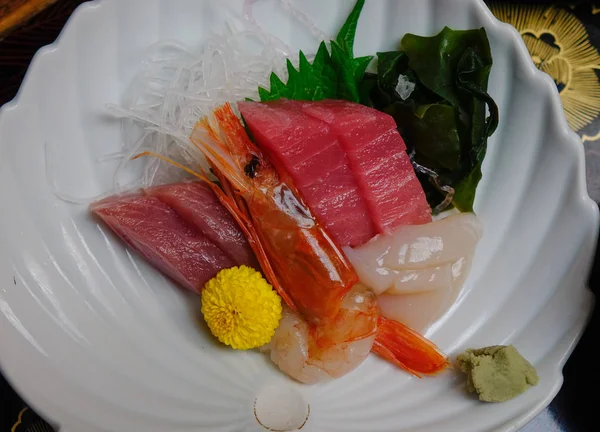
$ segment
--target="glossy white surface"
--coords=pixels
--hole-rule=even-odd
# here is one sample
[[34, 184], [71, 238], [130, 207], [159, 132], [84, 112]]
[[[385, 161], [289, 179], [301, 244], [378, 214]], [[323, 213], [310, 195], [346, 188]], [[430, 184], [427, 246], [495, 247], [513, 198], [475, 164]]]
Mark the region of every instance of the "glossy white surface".
[[[405, 32], [431, 35], [446, 25], [455, 28], [486, 27], [495, 59], [489, 89], [500, 107], [501, 125], [491, 140], [475, 209], [485, 227], [464, 292], [450, 311], [429, 329], [428, 336], [452, 356], [468, 347], [512, 343], [537, 367], [542, 382], [512, 402], [485, 405], [464, 395], [463, 378], [450, 372], [434, 379], [416, 379], [372, 356], [351, 375], [324, 385], [304, 386], [291, 383], [261, 353], [233, 351], [216, 345], [198, 322], [199, 300], [178, 290], [136, 256], [132, 256], [112, 234], [89, 218], [85, 206], [70, 205], [56, 198], [46, 176], [47, 157], [52, 163], [56, 187], [75, 196], [95, 196], [111, 187], [114, 164], [97, 164], [96, 158], [119, 149], [121, 127], [102, 113], [105, 102], [117, 103], [149, 44], [168, 37], [196, 46], [210, 30], [219, 31], [223, 23], [219, 5], [203, 0], [107, 0], [83, 5], [73, 15], [57, 42], [36, 54], [17, 99], [3, 107], [0, 117], [0, 192], [4, 205], [0, 218], [0, 360], [3, 372], [30, 403], [68, 432], [131, 431], [261, 431], [253, 412], [255, 398], [272, 386], [290, 386], [302, 395], [288, 404], [310, 403], [310, 417], [302, 431], [515, 431], [549, 403], [562, 384], [561, 368], [581, 333], [594, 300], [584, 286], [598, 231], [598, 211], [585, 190], [583, 148], [577, 136], [568, 129], [553, 81], [535, 69], [517, 32], [494, 19], [481, 0], [384, 0], [367, 2], [359, 25], [355, 52], [360, 55], [393, 48]], [[317, 42], [271, 0], [258, 2], [255, 13], [264, 25], [294, 47], [312, 51]], [[296, 2], [323, 29], [334, 34], [352, 6], [350, 0]], [[275, 422], [289, 421], [277, 416]]]

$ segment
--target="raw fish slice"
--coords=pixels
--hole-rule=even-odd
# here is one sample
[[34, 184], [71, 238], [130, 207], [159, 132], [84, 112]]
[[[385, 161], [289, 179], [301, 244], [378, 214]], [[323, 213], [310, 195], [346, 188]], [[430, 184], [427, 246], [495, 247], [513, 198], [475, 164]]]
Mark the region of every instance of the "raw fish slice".
[[[362, 219], [360, 214], [356, 214], [346, 219], [341, 219], [334, 221], [327, 221], [324, 225], [328, 232], [331, 233], [332, 237], [336, 243], [340, 245], [343, 244], [351, 245], [364, 243], [372, 236], [372, 232], [370, 226], [364, 224], [364, 219]], [[347, 226], [356, 227], [351, 230]]]
[[391, 235], [379, 235], [357, 248], [344, 248], [344, 252], [353, 265], [359, 276], [360, 281], [378, 293], [382, 293], [379, 304], [382, 315], [387, 318], [399, 321], [417, 330], [421, 330], [441, 316], [452, 304], [460, 292], [468, 273], [476, 246], [482, 234], [482, 224], [473, 213], [459, 213], [427, 224], [398, 227]]
[[[389, 214], [391, 217], [396, 216], [395, 220], [391, 222], [383, 222], [386, 224], [387, 232], [392, 232], [394, 228], [405, 225], [416, 225], [427, 224], [432, 222], [431, 209], [426, 200], [420, 183], [416, 175], [408, 174], [402, 179], [397, 180], [403, 184], [402, 191], [402, 204], [398, 206], [393, 214]], [[413, 169], [411, 161], [407, 154], [404, 151], [396, 161], [400, 170], [406, 173], [410, 173]]]
[[157, 198], [166, 204], [188, 223], [196, 228], [216, 245], [238, 265], [247, 265], [258, 269], [258, 263], [244, 235], [231, 215], [223, 206], [208, 185], [203, 182], [180, 182], [182, 183], [169, 184], [144, 190], [147, 195]]
[[448, 263], [441, 266], [410, 270], [404, 270], [396, 271], [395, 278], [392, 286], [384, 292], [385, 294], [396, 295], [412, 294], [425, 291], [438, 290], [443, 290], [452, 285], [453, 281], [452, 264]]
[[306, 114], [301, 111], [302, 102], [283, 100], [265, 103], [239, 102], [238, 107], [254, 139], [269, 156], [289, 173], [304, 199], [319, 220], [338, 244], [355, 246], [364, 243], [376, 233], [365, 201], [350, 167], [346, 153], [338, 139], [327, 124]]
[[[367, 171], [363, 171], [357, 182], [369, 190], [366, 200], [370, 207], [374, 220], [377, 224], [378, 232], [385, 233], [392, 233], [392, 228], [403, 225], [425, 224], [431, 221], [431, 210], [429, 205], [424, 205], [420, 194], [422, 188], [413, 171], [412, 165], [406, 152], [402, 152], [379, 165], [371, 168]], [[416, 189], [419, 193], [411, 193]]]
[[[391, 245], [391, 238], [389, 239], [385, 236], [377, 236], [368, 243], [358, 248], [344, 247], [343, 250], [345, 254], [354, 267], [358, 275], [361, 282], [372, 289], [378, 296], [393, 286], [399, 271], [385, 267], [381, 263], [377, 256], [367, 253], [364, 248], [377, 240], [376, 246], [380, 246], [384, 252], [385, 248], [379, 244], [385, 241]], [[372, 245], [370, 249], [375, 249]]]
[[[364, 105], [358, 104], [343, 100], [330, 100], [332, 99], [315, 102], [300, 102], [303, 111], [329, 124], [335, 124], [342, 128], [349, 130], [353, 130], [359, 128], [364, 125], [374, 123], [380, 120], [388, 130], [396, 127], [393, 118], [379, 111]], [[376, 132], [373, 136], [378, 136]]]
[[[395, 138], [398, 133], [396, 129], [382, 128], [378, 128], [373, 125], [369, 125], [369, 131], [364, 131], [363, 136], [367, 136], [365, 143], [360, 148], [358, 146], [348, 149], [358, 168], [362, 171], [368, 171], [385, 163], [389, 164], [391, 160], [397, 158], [403, 154], [407, 155], [405, 151], [406, 147], [403, 141], [394, 142]], [[379, 135], [372, 138], [368, 136], [379, 129]], [[357, 141], [361, 138], [357, 136], [356, 138], [349, 138]], [[355, 129], [354, 134], [359, 135]]]
[[347, 163], [323, 177], [313, 179], [313, 181], [304, 188], [306, 192], [305, 200], [313, 200], [317, 203], [333, 199], [338, 196], [346, 194], [350, 192], [357, 196], [359, 192], [358, 187], [348, 164]]
[[[317, 212], [326, 215], [328, 223], [346, 220], [356, 220], [358, 216], [364, 217], [367, 213], [367, 211], [359, 197], [356, 196], [351, 190], [345, 193], [333, 196], [314, 205]], [[349, 209], [353, 210], [348, 214]]]
[[[359, 190], [354, 180], [350, 169], [347, 165], [339, 168], [322, 179], [315, 182], [306, 187], [304, 196], [307, 203], [317, 217], [326, 227], [338, 244], [360, 245], [372, 238], [375, 233], [366, 204], [359, 194]], [[347, 227], [352, 227], [351, 231]]]
[[482, 225], [479, 219], [473, 213], [461, 213], [452, 215], [429, 224], [417, 226], [404, 226], [397, 228], [391, 236], [393, 240], [391, 247], [383, 260], [383, 265], [396, 269], [410, 269], [434, 266], [449, 262], [453, 262], [464, 256], [472, 254], [482, 234]]
[[324, 195], [319, 193], [307, 195], [306, 201], [318, 220], [324, 225], [337, 244], [359, 245], [369, 240], [374, 234], [373, 228], [371, 224], [366, 206], [357, 194], [355, 190], [350, 190], [343, 193], [333, 195], [329, 195], [324, 199], [318, 201], [318, 197]]
[[380, 268], [399, 270], [405, 269], [410, 270], [438, 266], [449, 262], [453, 262], [463, 256], [472, 254], [482, 234], [482, 226], [477, 216], [471, 213], [458, 213], [427, 224], [402, 226], [397, 228], [390, 234], [376, 236], [366, 243], [353, 249], [352, 256], [353, 264], [359, 273], [380, 272]]
[[302, 191], [302, 187], [313, 182], [347, 162], [346, 155], [338, 139], [327, 124], [303, 114], [299, 109], [295, 101], [280, 100], [266, 103], [259, 103], [243, 101], [238, 103], [238, 107], [253, 138], [269, 156], [274, 161], [290, 174], [296, 186]]
[[351, 248], [344, 248], [347, 257], [353, 264], [357, 272], [362, 283], [370, 287], [378, 295], [382, 294], [399, 295], [410, 294], [441, 289], [445, 289], [452, 284], [452, 263], [447, 263], [440, 266], [415, 269], [407, 269], [401, 270], [391, 269], [384, 266], [369, 266], [361, 265], [361, 255]]
[[295, 183], [297, 187], [302, 188], [312, 184], [317, 180], [323, 177], [323, 172], [330, 173], [334, 172], [348, 165], [348, 162], [345, 153], [341, 147], [337, 145], [333, 145], [325, 148], [320, 152], [304, 161], [298, 162], [289, 168], [289, 172], [293, 178], [296, 178]]
[[393, 227], [404, 224], [419, 224], [431, 221], [430, 209], [421, 186], [417, 179], [405, 149], [406, 147], [396, 128], [395, 122], [391, 116], [368, 107], [344, 101], [327, 100], [302, 104], [302, 111], [329, 124], [338, 136], [346, 152], [355, 177], [369, 208], [370, 214], [378, 232], [389, 232]]
[[464, 282], [469, 272], [472, 261], [472, 255], [458, 259], [452, 266], [452, 283], [445, 288], [409, 294], [398, 295], [394, 295], [386, 293], [379, 297], [379, 306], [381, 314], [386, 318], [398, 321], [422, 333], [426, 328], [445, 314], [455, 301], [461, 291]]
[[91, 211], [99, 217], [132, 248], [138, 252], [156, 268], [189, 290], [199, 293], [207, 281], [216, 275], [219, 270], [237, 265], [234, 260], [224, 253], [212, 242], [188, 224], [170, 208], [157, 198], [145, 196], [129, 196], [121, 198], [111, 198], [91, 205]]
[[385, 318], [397, 321], [421, 333], [425, 331], [429, 325], [439, 318], [442, 312], [448, 309], [451, 303], [451, 298], [452, 290], [449, 286], [447, 289], [430, 291], [404, 295], [392, 295], [384, 294], [379, 297], [379, 304], [380, 312]]
[[296, 101], [288, 101], [283, 99], [274, 102], [260, 103], [245, 101], [238, 102], [238, 107], [253, 139], [266, 150], [280, 156], [284, 156], [281, 161], [285, 164], [289, 161], [291, 166], [304, 161], [318, 154], [332, 146], [338, 146], [341, 150], [341, 145], [327, 124], [304, 114], [298, 109]]

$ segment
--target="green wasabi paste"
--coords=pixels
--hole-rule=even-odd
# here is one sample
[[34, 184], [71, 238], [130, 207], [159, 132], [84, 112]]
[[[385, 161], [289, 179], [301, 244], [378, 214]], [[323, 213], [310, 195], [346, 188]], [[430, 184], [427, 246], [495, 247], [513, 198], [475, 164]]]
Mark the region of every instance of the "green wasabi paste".
[[529, 387], [537, 384], [539, 380], [536, 370], [512, 345], [506, 346], [497, 345], [478, 349], [468, 349], [457, 357], [457, 362], [460, 369], [467, 374], [467, 391], [476, 393], [481, 401], [490, 402], [503, 402], [511, 399], [526, 391]]

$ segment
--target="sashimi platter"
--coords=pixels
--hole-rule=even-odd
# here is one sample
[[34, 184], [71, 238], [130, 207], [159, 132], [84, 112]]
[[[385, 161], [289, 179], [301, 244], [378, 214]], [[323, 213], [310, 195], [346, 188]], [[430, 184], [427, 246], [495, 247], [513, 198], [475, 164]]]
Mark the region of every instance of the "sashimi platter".
[[[149, 48], [121, 103], [105, 105], [114, 121], [122, 121], [123, 151], [110, 157], [122, 159], [114, 175], [114, 188], [89, 202], [89, 217], [122, 240], [119, 245], [133, 252], [173, 282], [172, 286], [195, 295], [202, 326], [220, 349], [239, 355], [248, 350], [267, 359], [284, 379], [304, 387], [329, 382], [352, 373], [370, 356], [376, 356], [399, 373], [433, 381], [443, 374], [455, 374], [474, 395], [485, 402], [502, 402], [513, 398], [539, 382], [535, 368], [511, 345], [475, 346], [451, 359], [423, 334], [450, 309], [460, 295], [485, 227], [473, 208], [489, 138], [500, 123], [498, 109], [487, 88], [493, 61], [485, 29], [456, 30], [446, 27], [433, 37], [406, 33], [393, 51], [354, 56], [355, 33], [365, 1], [358, 0], [335, 36], [327, 37], [308, 18], [285, 1], [288, 9], [317, 40], [313, 52], [293, 51], [255, 22], [252, 1], [245, 2], [243, 30], [229, 25], [222, 34], [212, 33], [200, 50], [193, 50], [174, 40], [162, 41]], [[133, 165], [144, 168], [140, 177], [129, 183], [122, 180]]]

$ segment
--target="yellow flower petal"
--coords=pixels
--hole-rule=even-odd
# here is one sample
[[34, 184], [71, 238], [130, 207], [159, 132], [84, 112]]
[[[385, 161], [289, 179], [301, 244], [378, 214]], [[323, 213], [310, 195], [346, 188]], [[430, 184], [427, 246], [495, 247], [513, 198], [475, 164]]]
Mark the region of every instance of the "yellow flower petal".
[[259, 272], [247, 266], [241, 266], [222, 270], [212, 279], [207, 282], [202, 293], [202, 313], [212, 333], [223, 343], [235, 349], [246, 350], [262, 346], [268, 343], [273, 336], [281, 318], [282, 312], [281, 299]]

